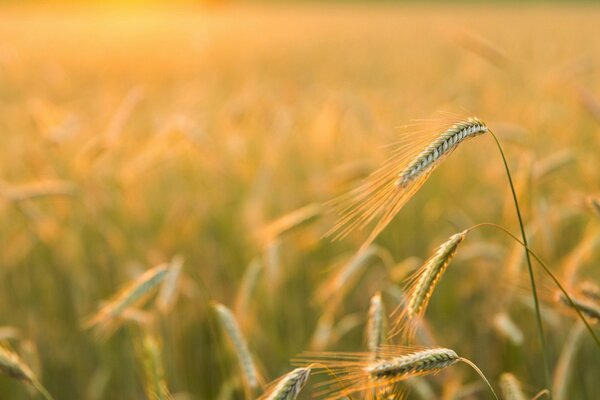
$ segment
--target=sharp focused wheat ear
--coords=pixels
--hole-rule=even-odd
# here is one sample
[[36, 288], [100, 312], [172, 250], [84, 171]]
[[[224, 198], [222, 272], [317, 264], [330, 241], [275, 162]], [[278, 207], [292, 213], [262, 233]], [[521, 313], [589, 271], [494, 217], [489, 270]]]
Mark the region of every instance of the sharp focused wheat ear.
[[456, 123], [435, 137], [424, 135], [414, 138], [411, 143], [406, 143], [396, 149], [391, 157], [360, 186], [349, 193], [334, 200], [330, 203], [339, 215], [337, 223], [327, 234], [337, 239], [345, 236], [353, 230], [363, 228], [373, 221], [377, 221], [373, 230], [361, 248], [365, 249], [380, 233], [413, 195], [417, 192], [427, 179], [430, 174], [460, 143], [469, 138], [488, 132], [488, 127], [478, 119], [473, 117]]
[[436, 250], [436, 251], [414, 275], [408, 279], [406, 301], [403, 309], [393, 329], [392, 334], [396, 334], [401, 330], [405, 330], [406, 335], [406, 339], [411, 340], [414, 336], [415, 331], [420, 320], [424, 314], [430, 299], [437, 284], [451, 261], [455, 255], [459, 244], [465, 239], [468, 229], [453, 235]]
[[[455, 351], [445, 348], [425, 348], [397, 346], [383, 346], [380, 350], [380, 359], [372, 361], [370, 353], [306, 353], [294, 362], [301, 363], [310, 363], [314, 369], [331, 374], [332, 379], [321, 384], [322, 389], [317, 395], [327, 396], [327, 399], [331, 400], [343, 398], [357, 392], [371, 392], [392, 387], [413, 377], [435, 374], [459, 362], [463, 362], [471, 366], [483, 379], [497, 398], [486, 378], [476, 365], [464, 358], [458, 356]], [[392, 391], [386, 394], [393, 395]]]
[[229, 338], [234, 348], [239, 364], [244, 376], [246, 383], [251, 391], [258, 387], [258, 374], [253, 360], [245, 339], [242, 334], [238, 324], [232, 312], [225, 306], [215, 302], [212, 306], [216, 313], [223, 330]]
[[52, 400], [51, 396], [41, 384], [29, 366], [24, 363], [17, 354], [4, 345], [0, 345], [0, 373], [21, 381], [29, 383], [34, 386], [37, 391], [47, 400]]
[[273, 384], [258, 400], [295, 400], [304, 386], [311, 372], [311, 367], [297, 368], [282, 377], [273, 383]]
[[98, 333], [102, 336], [110, 335], [119, 325], [119, 319], [128, 308], [136, 305], [142, 303], [145, 297], [150, 294], [152, 290], [160, 284], [168, 273], [168, 269], [166, 265], [160, 265], [145, 272], [119, 292], [110, 300], [94, 315], [83, 325], [87, 328], [98, 327]]
[[420, 349], [416, 347], [390, 346], [383, 346], [379, 351], [381, 359], [371, 360], [371, 353], [306, 353], [296, 360], [297, 363], [310, 363], [315, 369], [332, 375], [332, 379], [321, 384], [322, 390], [316, 395], [325, 396], [329, 400], [340, 399], [357, 392], [377, 390], [386, 390], [395, 384], [416, 376], [434, 374], [458, 362], [460, 358], [453, 350], [441, 348]]
[[504, 400], [527, 400], [528, 398], [524, 393], [518, 380], [513, 374], [509, 373], [504, 373], [500, 375], [499, 383], [500, 389]]

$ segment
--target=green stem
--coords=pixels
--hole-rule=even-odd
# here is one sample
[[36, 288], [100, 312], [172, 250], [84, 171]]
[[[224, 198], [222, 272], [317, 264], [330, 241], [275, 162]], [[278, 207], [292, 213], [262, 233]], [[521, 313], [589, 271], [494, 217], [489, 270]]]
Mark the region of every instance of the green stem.
[[584, 324], [597, 345], [600, 349], [600, 340], [589, 323], [574, 302], [571, 297], [555, 275], [551, 271], [545, 262], [542, 261], [540, 257], [513, 234], [505, 228], [497, 224], [491, 223], [480, 223], [468, 229], [471, 230], [483, 226], [491, 226], [501, 230], [517, 242], [535, 259], [554, 282], [567, 299], [571, 308], [575, 310], [581, 320]]
[[473, 368], [487, 385], [496, 400], [500, 400], [499, 399], [492, 386], [486, 377], [480, 369], [474, 363], [469, 360], [465, 358], [461, 357], [459, 360], [467, 364]]
[[[546, 384], [549, 388], [551, 383], [550, 376], [548, 358], [546, 351], [546, 343], [539, 306], [539, 302], [533, 269], [529, 250], [524, 253], [526, 253], [526, 258], [530, 280], [535, 309], [537, 325], [542, 352]], [[500, 152], [506, 172], [513, 198], [517, 215], [522, 238], [524, 246], [528, 249], [528, 244], [521, 213], [510, 170], [504, 153], [499, 141], [493, 132], [490, 130], [489, 132], [494, 140]]]

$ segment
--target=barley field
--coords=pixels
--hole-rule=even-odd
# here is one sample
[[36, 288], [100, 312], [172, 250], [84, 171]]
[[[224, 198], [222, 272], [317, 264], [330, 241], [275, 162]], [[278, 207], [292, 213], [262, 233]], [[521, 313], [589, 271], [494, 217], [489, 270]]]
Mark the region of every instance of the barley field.
[[[440, 5], [351, 3], [155, 5], [21, 4], [9, 1], [0, 7], [0, 399], [130, 399], [225, 400], [338, 398], [359, 399], [494, 399], [485, 377], [500, 399], [600, 399], [600, 328], [600, 45], [600, 8], [593, 5]], [[443, 126], [436, 134], [461, 134], [461, 146], [449, 136], [398, 180], [403, 164], [389, 155], [424, 149], [420, 126]], [[381, 164], [391, 187], [411, 190], [402, 200], [371, 187]], [[374, 220], [362, 229], [351, 229], [338, 241], [324, 234], [342, 228], [363, 215]], [[526, 253], [514, 201], [518, 203], [531, 253]], [[334, 205], [358, 207], [345, 223]], [[378, 233], [366, 241], [380, 215], [390, 210]], [[495, 136], [503, 149], [516, 195], [512, 191]], [[528, 257], [531, 262], [539, 311], [533, 295]], [[440, 154], [449, 139], [451, 156]], [[547, 267], [566, 292], [560, 292]]]

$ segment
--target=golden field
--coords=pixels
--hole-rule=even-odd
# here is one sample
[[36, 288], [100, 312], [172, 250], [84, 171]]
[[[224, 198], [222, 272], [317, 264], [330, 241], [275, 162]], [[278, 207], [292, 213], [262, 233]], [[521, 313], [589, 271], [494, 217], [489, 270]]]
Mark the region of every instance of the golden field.
[[[397, 307], [406, 277], [451, 235], [483, 221], [500, 224], [519, 236], [519, 228], [502, 160], [491, 138], [484, 135], [462, 145], [436, 171], [376, 240], [376, 255], [350, 270], [348, 265], [368, 233], [356, 231], [340, 242], [321, 237], [336, 221], [321, 204], [350, 189], [385, 159], [402, 125], [446, 111], [480, 118], [496, 133], [507, 154], [531, 246], [573, 294], [582, 282], [599, 284], [600, 199], [596, 201], [600, 182], [600, 8], [589, 6], [405, 6], [364, 4], [346, 5], [234, 5], [188, 7], [2, 5], [0, 11], [0, 338], [28, 364], [55, 399], [152, 399], [144, 369], [142, 336], [149, 335], [158, 343], [165, 383], [175, 399], [255, 399], [269, 382], [293, 369], [289, 360], [306, 350], [366, 352], [365, 329], [370, 298], [379, 290], [389, 313]], [[523, 249], [497, 229], [483, 226], [468, 235], [432, 296], [426, 318], [434, 344], [453, 349], [479, 366], [499, 393], [499, 374], [509, 371], [519, 378], [529, 399], [547, 387]], [[599, 399], [600, 350], [569, 308], [556, 302], [554, 284], [535, 263], [554, 399]], [[100, 338], [84, 324], [119, 289], [153, 266], [184, 260], [171, 307], [158, 307], [155, 296], [126, 310], [112, 336]], [[413, 383], [408, 398], [489, 399], [493, 397], [472, 369], [459, 365]], [[248, 394], [233, 347], [218, 323], [213, 301], [233, 310], [261, 377], [261, 388]], [[27, 384], [1, 375], [0, 399], [24, 399], [39, 396]], [[324, 376], [314, 374], [298, 398], [312, 398]]]

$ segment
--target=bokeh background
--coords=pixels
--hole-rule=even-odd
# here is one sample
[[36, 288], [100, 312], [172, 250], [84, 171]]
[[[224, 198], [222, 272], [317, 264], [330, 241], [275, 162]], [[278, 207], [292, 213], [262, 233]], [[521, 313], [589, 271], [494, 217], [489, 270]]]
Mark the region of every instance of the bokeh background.
[[[160, 342], [168, 387], [177, 399], [243, 399], [244, 389], [234, 352], [218, 325], [209, 303], [216, 300], [233, 309], [266, 382], [292, 369], [288, 360], [306, 349], [365, 351], [364, 328], [370, 296], [381, 290], [388, 310], [396, 308], [403, 279], [448, 236], [478, 222], [497, 222], [516, 232], [516, 220], [499, 154], [488, 136], [468, 142], [449, 158], [376, 241], [379, 252], [336, 288], [333, 277], [344, 271], [365, 236], [361, 231], [338, 243], [321, 238], [335, 220], [319, 205], [354, 186], [385, 158], [402, 125], [444, 111], [478, 116], [495, 130], [506, 148], [534, 248], [571, 286], [584, 279], [598, 282], [596, 241], [600, 221], [585, 201], [599, 190], [600, 90], [600, 8], [590, 3], [527, 4], [318, 2], [71, 2], [1, 1], [0, 10], [0, 333], [36, 371], [56, 399], [145, 399], [143, 377], [135, 346], [137, 329], [151, 331]], [[501, 372], [515, 372], [531, 397], [545, 386], [521, 249], [497, 231], [482, 228], [468, 237], [435, 293], [427, 315], [437, 344], [452, 348], [477, 363], [495, 385]], [[144, 270], [178, 256], [185, 260], [176, 305], [169, 313], [156, 313], [151, 301], [144, 309], [154, 318], [148, 325], [132, 322], [102, 342], [81, 325], [113, 293]], [[569, 370], [569, 399], [598, 399], [599, 353], [588, 336], [580, 335]], [[553, 286], [538, 272], [552, 367], [556, 366], [576, 323], [553, 300]], [[426, 381], [423, 398], [489, 398], [472, 371], [461, 367]], [[1, 399], [25, 399], [34, 396], [19, 382], [0, 376]], [[523, 337], [510, 337], [495, 320], [504, 312]], [[276, 220], [300, 208], [305, 216], [289, 229]], [[330, 298], [336, 298], [336, 309], [326, 307]], [[310, 382], [301, 398], [310, 398]]]

